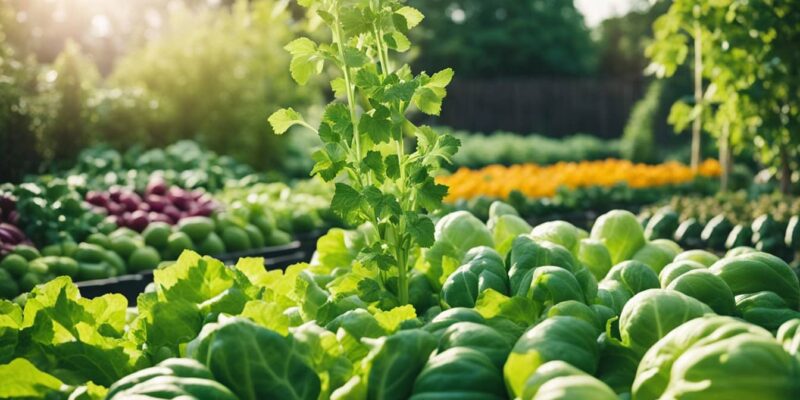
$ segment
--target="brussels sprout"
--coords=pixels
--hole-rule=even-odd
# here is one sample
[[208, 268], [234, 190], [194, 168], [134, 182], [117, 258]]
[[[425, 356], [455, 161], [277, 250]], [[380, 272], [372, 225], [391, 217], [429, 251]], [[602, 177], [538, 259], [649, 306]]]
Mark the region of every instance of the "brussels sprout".
[[[730, 317], [709, 315], [691, 320], [676, 328], [665, 336], [649, 349], [640, 362], [632, 388], [632, 392], [635, 399], [648, 400], [660, 399], [670, 383], [673, 367], [678, 360], [683, 357], [685, 352], [694, 347], [700, 347], [740, 335], [757, 336], [770, 339], [770, 333], [759, 327]], [[740, 377], [747, 381], [746, 376]], [[698, 376], [708, 376], [702, 373]]]
[[553, 317], [543, 321], [526, 332], [515, 344], [504, 366], [504, 373], [506, 384], [514, 396], [520, 395], [527, 380], [544, 363], [554, 360], [562, 360], [588, 373], [593, 374], [597, 368], [598, 358], [598, 349], [596, 341], [597, 333], [594, 327], [585, 321], [571, 317]]
[[745, 254], [757, 252], [758, 251], [754, 248], [747, 246], [739, 246], [737, 247], [732, 248], [725, 254], [725, 258], [730, 258], [740, 256]]
[[518, 296], [525, 296], [532, 299], [545, 306], [551, 306], [560, 302], [570, 300], [576, 300], [582, 302], [586, 301], [585, 297], [580, 285], [573, 274], [561, 267], [544, 266], [531, 270], [530, 287], [520, 287], [520, 291], [514, 294]]
[[697, 270], [707, 270], [706, 266], [698, 262], [689, 260], [677, 260], [665, 266], [659, 274], [659, 280], [662, 288], [666, 288], [674, 280], [680, 276], [690, 271]]
[[459, 322], [472, 322], [480, 324], [485, 324], [486, 322], [479, 312], [471, 308], [456, 307], [447, 310], [440, 313], [429, 322], [423, 329], [428, 332], [432, 333], [435, 337], [439, 338], [448, 327]]
[[636, 252], [632, 258], [633, 261], [638, 261], [648, 266], [657, 273], [660, 272], [663, 267], [673, 261], [674, 257], [680, 252], [680, 247], [673, 247], [674, 242], [663, 239], [661, 242], [651, 242], [647, 243]]
[[600, 360], [596, 374], [597, 378], [606, 384], [618, 393], [629, 393], [636, 374], [640, 359], [639, 355], [629, 348], [624, 346], [620, 342], [609, 337], [608, 333], [604, 333], [599, 337], [598, 342], [600, 349]]
[[616, 264], [623, 261], [628, 260], [645, 244], [644, 232], [642, 227], [633, 214], [627, 211], [619, 210], [613, 210], [599, 217], [593, 226], [590, 237], [597, 240], [601, 240], [607, 247], [611, 256], [612, 263]]
[[679, 224], [679, 216], [674, 211], [666, 209], [668, 210], [659, 210], [647, 223], [644, 233], [647, 240], [651, 240], [674, 237], [673, 236]]
[[602, 280], [606, 275], [612, 266], [611, 257], [608, 250], [602, 242], [598, 240], [588, 239], [583, 239], [579, 242], [577, 257], [579, 261], [590, 270], [597, 280]]
[[470, 250], [465, 257], [465, 263], [447, 278], [442, 288], [442, 297], [445, 303], [452, 307], [474, 307], [475, 301], [481, 292], [490, 288], [504, 294], [508, 294], [508, 277], [502, 259], [498, 253], [489, 247], [481, 246]]
[[687, 321], [712, 313], [711, 309], [706, 305], [695, 299], [676, 291], [660, 289], [649, 289], [638, 294], [631, 298], [622, 310], [619, 321], [621, 338], [624, 345], [630, 348], [639, 355], [643, 355], [649, 348], [673, 329]]
[[[413, 387], [413, 393], [409, 400], [457, 399], [478, 400], [502, 400], [507, 398], [502, 375], [485, 354], [468, 347], [454, 347], [438, 354], [431, 358], [416, 378]], [[388, 398], [384, 396], [371, 398]]]
[[367, 398], [374, 399], [406, 399], [412, 394], [416, 378], [427, 362], [430, 355], [436, 347], [436, 338], [429, 333], [418, 329], [413, 329], [398, 332], [390, 336], [385, 336], [374, 340], [372, 351], [361, 361], [368, 371], [367, 378]]
[[673, 261], [675, 262], [680, 261], [694, 261], [701, 264], [706, 267], [710, 267], [711, 265], [719, 260], [719, 257], [707, 251], [703, 250], [689, 250], [681, 253], [676, 256]]
[[626, 261], [616, 265], [610, 270], [605, 279], [606, 281], [613, 280], [620, 283], [633, 294], [649, 289], [659, 288], [659, 282], [657, 274], [648, 266], [638, 261]]
[[703, 346], [696, 346], [683, 353], [673, 366], [670, 382], [665, 390], [663, 398], [670, 398], [691, 400], [712, 399], [731, 399], [754, 398], [766, 400], [772, 400], [797, 398], [800, 388], [798, 384], [800, 362], [785, 351], [773, 338], [750, 334], [743, 334]]
[[533, 229], [525, 220], [516, 215], [506, 214], [489, 220], [488, 226], [492, 233], [493, 240], [495, 244], [495, 248], [503, 257], [510, 251], [514, 238], [520, 235], [527, 234]]
[[562, 246], [547, 241], [537, 242], [527, 236], [520, 236], [514, 239], [511, 251], [508, 257], [509, 263], [509, 275], [510, 293], [514, 294], [521, 290], [525, 291], [530, 284], [530, 279], [532, 275], [532, 270], [541, 266], [557, 266], [571, 272], [579, 270], [578, 263], [569, 251]]
[[577, 254], [579, 242], [581, 238], [581, 235], [578, 228], [568, 222], [562, 221], [551, 221], [535, 226], [529, 235], [536, 241], [547, 241], [561, 245], [573, 254]]
[[598, 400], [616, 400], [617, 396], [613, 391], [599, 380], [572, 366], [561, 361], [551, 361], [541, 366], [526, 382], [521, 398], [523, 400], [562, 400], [575, 399]]
[[779, 327], [776, 337], [779, 342], [783, 344], [784, 349], [792, 355], [797, 356], [800, 354], [800, 317], [787, 321]]
[[755, 324], [771, 331], [775, 331], [785, 322], [795, 318], [800, 318], [800, 312], [789, 308], [785, 300], [773, 292], [764, 291], [756, 293], [736, 296], [736, 306], [743, 319], [751, 323]]
[[753, 252], [734, 257], [722, 259], [711, 266], [709, 270], [723, 279], [731, 289], [734, 295], [750, 294], [762, 291], [771, 291], [783, 298], [789, 307], [796, 310], [800, 304], [800, 283], [796, 274], [783, 260], [769, 254], [758, 252]]
[[471, 214], [465, 211], [456, 211], [445, 216], [437, 222], [435, 229], [435, 244], [424, 254], [429, 268], [426, 272], [433, 282], [443, 283], [447, 276], [458, 267], [467, 251], [477, 246], [493, 246], [493, 239], [491, 233], [484, 223]]
[[478, 351], [486, 356], [496, 366], [498, 371], [501, 370], [510, 351], [513, 344], [508, 342], [505, 337], [494, 329], [484, 325], [471, 322], [458, 322], [445, 330], [439, 342], [438, 352], [442, 353], [449, 349], [460, 347], [466, 347]]
[[602, 321], [595, 310], [591, 307], [581, 302], [573, 300], [568, 300], [556, 304], [548, 309], [546, 313], [546, 318], [551, 318], [557, 316], [567, 316], [581, 319], [591, 324], [596, 327], [598, 332], [602, 332], [605, 328], [604, 321]]
[[723, 280], [706, 269], [688, 271], [673, 280], [666, 289], [675, 290], [694, 298], [709, 306], [716, 313], [722, 315], [736, 315], [736, 305], [734, 296], [731, 290]]
[[605, 280], [600, 282], [598, 290], [599, 303], [613, 310], [617, 315], [621, 313], [622, 309], [634, 294], [623, 284], [615, 280]]

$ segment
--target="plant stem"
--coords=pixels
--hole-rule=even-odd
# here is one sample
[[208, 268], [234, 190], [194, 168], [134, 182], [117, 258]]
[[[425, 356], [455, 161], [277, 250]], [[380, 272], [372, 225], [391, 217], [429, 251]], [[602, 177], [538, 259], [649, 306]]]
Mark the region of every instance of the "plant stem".
[[702, 32], [699, 23], [695, 22], [694, 31], [694, 93], [695, 107], [699, 107], [700, 111], [694, 119], [692, 129], [691, 162], [691, 169], [694, 174], [697, 174], [699, 166], [701, 153], [701, 142], [703, 95], [702, 80], [703, 67], [702, 58]]
[[342, 69], [346, 87], [346, 91], [348, 106], [353, 127], [353, 132], [355, 143], [355, 160], [356, 168], [360, 170], [359, 164], [361, 160], [360, 134], [358, 128], [357, 117], [355, 103], [355, 94], [352, 86], [349, 68], [346, 63], [344, 52], [345, 41], [343, 40], [343, 36], [339, 19], [338, 6], [335, 10], [335, 22], [334, 41], [337, 45], [342, 65]]

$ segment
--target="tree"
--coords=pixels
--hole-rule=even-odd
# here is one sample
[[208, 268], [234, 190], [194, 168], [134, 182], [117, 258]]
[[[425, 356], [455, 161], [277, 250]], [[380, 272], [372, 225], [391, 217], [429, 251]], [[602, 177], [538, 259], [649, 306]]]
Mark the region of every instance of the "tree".
[[[690, 37], [693, 41], [696, 69], [696, 89], [694, 103], [678, 102], [673, 107], [670, 118], [676, 129], [681, 131], [690, 121], [697, 130], [702, 125], [719, 139], [723, 165], [730, 165], [729, 143], [737, 149], [753, 144], [759, 149], [762, 161], [780, 171], [781, 188], [785, 193], [790, 190], [793, 165], [797, 156], [800, 139], [800, 76], [797, 72], [800, 56], [795, 44], [800, 40], [800, 15], [791, 3], [776, 3], [765, 1], [733, 0], [706, 1], [688, 0], [675, 0], [666, 15], [659, 18], [654, 25], [657, 40], [647, 50], [652, 60], [651, 69], [661, 76], [668, 76], [687, 59]], [[708, 83], [703, 91], [700, 79], [705, 79]], [[727, 174], [723, 173], [723, 182], [727, 181]]]
[[409, 4], [421, 10], [426, 16], [425, 29], [419, 40], [419, 56], [414, 65], [417, 69], [434, 71], [450, 65], [457, 71], [459, 77], [481, 77], [559, 75], [584, 75], [594, 71], [596, 60], [593, 43], [582, 16], [575, 7], [572, 0], [410, 0]]

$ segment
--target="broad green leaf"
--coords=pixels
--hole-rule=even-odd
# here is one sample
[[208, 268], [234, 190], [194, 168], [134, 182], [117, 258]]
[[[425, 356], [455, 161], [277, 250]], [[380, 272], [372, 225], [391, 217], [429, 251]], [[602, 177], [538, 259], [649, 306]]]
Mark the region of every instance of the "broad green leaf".
[[281, 109], [273, 113], [268, 119], [268, 120], [276, 134], [282, 134], [295, 125], [304, 123], [303, 117], [297, 112], [291, 108], [284, 108], [286, 109]]
[[416, 311], [412, 305], [406, 305], [402, 306], [396, 307], [388, 311], [379, 311], [374, 314], [375, 318], [378, 322], [387, 332], [391, 333], [397, 330], [402, 322], [416, 318]]
[[408, 6], [404, 6], [395, 11], [395, 13], [401, 15], [404, 19], [407, 24], [407, 29], [411, 29], [417, 26], [424, 19], [424, 15], [418, 10], [412, 7]]
[[58, 379], [40, 370], [26, 359], [18, 358], [8, 364], [0, 365], [0, 398], [45, 398], [47, 394], [59, 391], [62, 387], [63, 383]]

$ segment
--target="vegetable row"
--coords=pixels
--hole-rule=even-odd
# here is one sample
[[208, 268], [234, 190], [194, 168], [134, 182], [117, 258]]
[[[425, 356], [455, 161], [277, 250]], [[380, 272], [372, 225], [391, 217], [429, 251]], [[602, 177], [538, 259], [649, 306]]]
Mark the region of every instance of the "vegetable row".
[[646, 236], [650, 239], [667, 238], [673, 239], [682, 245], [693, 248], [705, 248], [718, 251], [744, 246], [751, 246], [760, 251], [771, 253], [789, 261], [794, 260], [800, 248], [800, 212], [786, 219], [775, 219], [773, 211], [762, 214], [750, 220], [748, 215], [732, 215], [726, 212], [722, 212], [710, 218], [699, 216], [697, 218], [689, 216], [685, 212], [680, 214], [668, 205], [653, 212], [644, 211], [640, 216], [645, 227]]
[[163, 398], [211, 396], [222, 399], [443, 399], [447, 398], [520, 399], [654, 399], [665, 398], [688, 399], [795, 399], [800, 391], [800, 284], [794, 271], [781, 259], [743, 246], [721, 257], [701, 250], [686, 251], [669, 239], [647, 240], [640, 222], [628, 211], [612, 211], [600, 217], [589, 233], [560, 220], [531, 227], [509, 205], [494, 203], [487, 224], [463, 210], [446, 215], [436, 223], [436, 243], [416, 256], [410, 278], [410, 304], [398, 304], [391, 271], [358, 255], [376, 235], [368, 225], [352, 231], [333, 229], [321, 238], [311, 264], [297, 264], [284, 271], [266, 271], [260, 259], [241, 259], [234, 267], [187, 251], [176, 262], [154, 270], [154, 284], [138, 300], [138, 307], [127, 312], [126, 300], [117, 294], [85, 300], [66, 276], [40, 286], [14, 302], [0, 300], [0, 377], [13, 377], [20, 384], [0, 387], [0, 397], [37, 397], [85, 399]]

